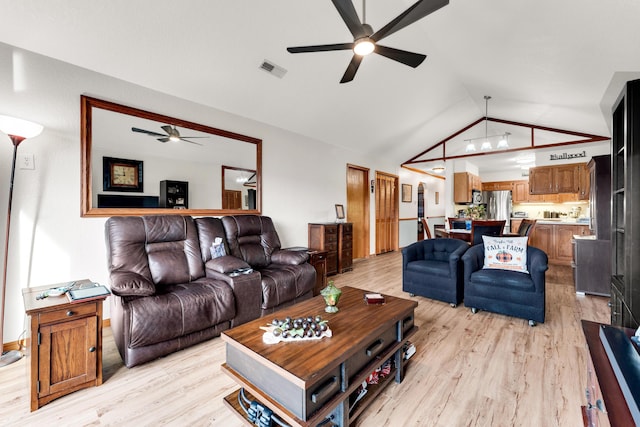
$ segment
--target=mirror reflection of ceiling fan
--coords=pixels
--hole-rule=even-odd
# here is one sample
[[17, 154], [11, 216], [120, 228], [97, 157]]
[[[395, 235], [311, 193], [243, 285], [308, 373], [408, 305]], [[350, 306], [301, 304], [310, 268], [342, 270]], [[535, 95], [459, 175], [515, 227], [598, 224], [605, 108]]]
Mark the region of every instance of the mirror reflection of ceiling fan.
[[142, 133], [156, 138], [159, 142], [165, 143], [170, 141], [173, 142], [177, 142], [182, 141], [198, 145], [203, 145], [197, 142], [188, 139], [203, 138], [209, 138], [206, 136], [199, 137], [197, 136], [185, 136], [183, 137], [175, 126], [165, 125], [160, 127], [165, 131], [165, 134], [155, 132], [134, 127], [130, 128], [134, 132]]
[[370, 25], [366, 23], [365, 8], [366, 0], [363, 0], [363, 13], [361, 22], [351, 0], [331, 0], [354, 38], [353, 43], [346, 43], [293, 47], [286, 48], [291, 53], [298, 53], [345, 50], [353, 50], [354, 54], [350, 63], [340, 82], [345, 83], [353, 80], [363, 58], [370, 53], [376, 53], [403, 64], [416, 68], [424, 61], [426, 55], [401, 50], [380, 45], [378, 42], [405, 27], [423, 18], [448, 4], [450, 0], [420, 0], [375, 33]]
[[237, 178], [236, 181], [240, 183], [242, 183], [243, 186], [248, 187], [256, 187], [257, 183], [255, 177], [256, 177], [256, 173], [255, 172], [248, 178], [243, 175]]

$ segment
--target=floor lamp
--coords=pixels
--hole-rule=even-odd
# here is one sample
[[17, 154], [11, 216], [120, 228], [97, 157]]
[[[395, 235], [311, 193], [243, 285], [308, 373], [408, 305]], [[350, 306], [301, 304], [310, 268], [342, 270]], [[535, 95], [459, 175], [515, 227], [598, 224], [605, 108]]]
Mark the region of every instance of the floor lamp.
[[12, 350], [5, 353], [3, 340], [4, 322], [5, 302], [7, 282], [8, 256], [13, 188], [18, 146], [23, 140], [37, 136], [42, 132], [43, 128], [41, 125], [28, 121], [7, 116], [0, 115], [0, 131], [8, 135], [14, 147], [9, 192], [4, 253], [4, 265], [0, 304], [0, 367], [5, 366], [18, 360], [22, 357], [22, 353], [17, 350]]

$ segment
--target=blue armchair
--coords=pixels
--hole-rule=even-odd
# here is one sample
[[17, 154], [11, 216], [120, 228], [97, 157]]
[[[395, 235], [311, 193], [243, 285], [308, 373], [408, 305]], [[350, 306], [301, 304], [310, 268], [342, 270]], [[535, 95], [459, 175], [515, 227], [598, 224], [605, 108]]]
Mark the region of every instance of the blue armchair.
[[453, 308], [463, 300], [463, 274], [461, 256], [470, 247], [467, 243], [458, 239], [438, 238], [440, 239], [429, 239], [416, 242], [402, 249], [403, 259], [403, 290], [413, 295], [418, 295], [450, 303]]
[[545, 273], [548, 268], [548, 259], [546, 253], [539, 249], [531, 246], [527, 246], [527, 269], [529, 273], [496, 269], [483, 269], [484, 259], [484, 244], [479, 244], [470, 248], [462, 257], [464, 268], [464, 302], [474, 313], [479, 309], [521, 318], [528, 319], [531, 326], [535, 326], [536, 322], [544, 323], [545, 315]]

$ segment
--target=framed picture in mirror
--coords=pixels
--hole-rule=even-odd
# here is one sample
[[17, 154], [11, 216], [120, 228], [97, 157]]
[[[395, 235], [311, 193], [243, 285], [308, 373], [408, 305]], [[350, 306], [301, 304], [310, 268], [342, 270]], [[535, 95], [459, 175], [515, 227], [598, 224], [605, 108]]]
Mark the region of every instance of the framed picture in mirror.
[[344, 206], [341, 204], [337, 204], [335, 205], [336, 217], [338, 221], [340, 221], [345, 219], [345, 217]]
[[138, 160], [132, 160], [109, 157], [103, 157], [103, 191], [115, 191], [138, 192], [143, 192], [143, 162]]

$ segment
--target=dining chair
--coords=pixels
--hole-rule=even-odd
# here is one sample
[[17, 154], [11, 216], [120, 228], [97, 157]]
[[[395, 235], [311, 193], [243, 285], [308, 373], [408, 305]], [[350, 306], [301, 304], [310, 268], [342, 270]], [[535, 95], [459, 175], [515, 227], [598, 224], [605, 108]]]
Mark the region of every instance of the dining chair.
[[483, 235], [494, 236], [499, 236], [503, 234], [504, 227], [507, 220], [473, 220], [471, 226], [471, 246], [483, 243], [482, 237]]
[[464, 218], [453, 217], [449, 217], [447, 218], [449, 225], [449, 229], [462, 229], [466, 228], [466, 219]]
[[506, 237], [522, 237], [529, 236], [534, 228], [537, 220], [533, 219], [533, 220], [526, 219], [521, 222], [517, 232], [513, 233], [503, 233], [502, 235]]

